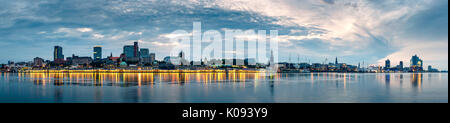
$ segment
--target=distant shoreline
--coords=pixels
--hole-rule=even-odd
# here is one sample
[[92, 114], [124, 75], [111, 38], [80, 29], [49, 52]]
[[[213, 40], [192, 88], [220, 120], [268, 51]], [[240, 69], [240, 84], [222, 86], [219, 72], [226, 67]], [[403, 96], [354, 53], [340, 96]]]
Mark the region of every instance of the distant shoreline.
[[[27, 70], [19, 72], [8, 72], [2, 71], [2, 73], [265, 73], [269, 71], [259, 70], [226, 70], [218, 69], [216, 70]], [[328, 71], [320, 72], [313, 71], [309, 72], [276, 72], [279, 73], [378, 73], [376, 72], [338, 72]], [[443, 71], [441, 72], [377, 72], [380, 73], [448, 73], [448, 71]]]
[[262, 73], [265, 71], [249, 70], [29, 70], [22, 72], [17, 72], [20, 73]]

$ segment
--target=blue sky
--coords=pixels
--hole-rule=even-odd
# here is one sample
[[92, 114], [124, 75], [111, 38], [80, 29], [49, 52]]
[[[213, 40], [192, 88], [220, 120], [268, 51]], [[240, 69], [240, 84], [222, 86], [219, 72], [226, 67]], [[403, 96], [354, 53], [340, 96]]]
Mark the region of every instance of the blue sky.
[[157, 58], [160, 59], [168, 55], [170, 50], [176, 43], [170, 42], [166, 35], [178, 29], [192, 30], [192, 22], [197, 21], [202, 22], [202, 30], [242, 29], [267, 30], [275, 29], [280, 31], [280, 61], [287, 61], [290, 53], [293, 61], [297, 61], [297, 55], [303, 62], [308, 61], [321, 63], [327, 59], [330, 63], [335, 57], [339, 57], [340, 61], [353, 64], [364, 61], [369, 64], [380, 64], [388, 57], [395, 65], [401, 60], [408, 64], [412, 55], [416, 54], [423, 58], [426, 65], [432, 65], [440, 69], [448, 69], [448, 0], [442, 0], [171, 0], [48, 0], [32, 1], [28, 0], [0, 0], [0, 51], [0, 63], [4, 63], [9, 60], [20, 61], [30, 61], [35, 57], [41, 57], [47, 59], [52, 59], [52, 46], [57, 45], [64, 46], [64, 53], [67, 57], [72, 54], [84, 56], [92, 56], [92, 47], [101, 44], [104, 48], [104, 57], [111, 52], [117, 57], [122, 51], [122, 46], [139, 39], [141, 47], [146, 47], [157, 54]]

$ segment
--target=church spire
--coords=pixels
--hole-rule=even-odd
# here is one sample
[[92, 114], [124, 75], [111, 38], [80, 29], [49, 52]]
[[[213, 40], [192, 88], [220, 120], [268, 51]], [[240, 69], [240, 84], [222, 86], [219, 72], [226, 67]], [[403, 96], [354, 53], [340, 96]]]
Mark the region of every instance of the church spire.
[[337, 66], [338, 62], [338, 58], [336, 57], [335, 63]]

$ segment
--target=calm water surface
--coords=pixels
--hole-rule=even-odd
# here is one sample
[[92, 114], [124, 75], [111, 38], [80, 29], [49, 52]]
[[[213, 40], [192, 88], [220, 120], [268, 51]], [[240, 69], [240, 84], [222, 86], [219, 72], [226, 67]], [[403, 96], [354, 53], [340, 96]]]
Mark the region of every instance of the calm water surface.
[[140, 103], [252, 103], [322, 103], [351, 103], [355, 102], [370, 103], [420, 103], [424, 102], [437, 103], [448, 103], [448, 73], [425, 73], [421, 74], [401, 73], [388, 74], [382, 73], [359, 74], [355, 73], [313, 73], [291, 74], [280, 74], [275, 77], [267, 77], [263, 74], [247, 73], [213, 73], [209, 74], [203, 73], [188, 73], [184, 74], [176, 73], [145, 73], [139, 74], [127, 73], [107, 74], [55, 73], [26, 73], [22, 74], [12, 73], [1, 73], [0, 80], [0, 103], [77, 103], [81, 102], [94, 103], [117, 103], [121, 102]]

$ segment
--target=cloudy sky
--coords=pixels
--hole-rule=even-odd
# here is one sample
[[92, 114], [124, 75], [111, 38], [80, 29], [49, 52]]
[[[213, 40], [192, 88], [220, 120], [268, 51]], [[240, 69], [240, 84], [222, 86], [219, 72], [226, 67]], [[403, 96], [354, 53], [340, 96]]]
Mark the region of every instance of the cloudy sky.
[[113, 53], [117, 57], [122, 51], [122, 47], [139, 39], [141, 47], [146, 47], [157, 54], [157, 58], [160, 59], [168, 55], [170, 50], [178, 44], [169, 40], [167, 34], [179, 29], [192, 30], [192, 22], [197, 21], [202, 22], [202, 30], [217, 30], [230, 29], [279, 30], [280, 42], [280, 61], [288, 61], [290, 53], [293, 62], [297, 62], [297, 56], [300, 56], [300, 62], [308, 61], [321, 63], [326, 61], [331, 62], [335, 57], [339, 57], [339, 61], [354, 64], [364, 61], [369, 64], [378, 64], [388, 58], [396, 65], [401, 59], [408, 64], [412, 55], [417, 54], [425, 61], [425, 65], [432, 65], [440, 69], [448, 69], [448, 0], [442, 0], [38, 0], [0, 0], [0, 63], [4, 63], [9, 60], [20, 61], [30, 61], [36, 56], [52, 60], [53, 45], [59, 45], [64, 47], [64, 53], [67, 57], [72, 54], [91, 57], [93, 45], [103, 45], [105, 54]]

